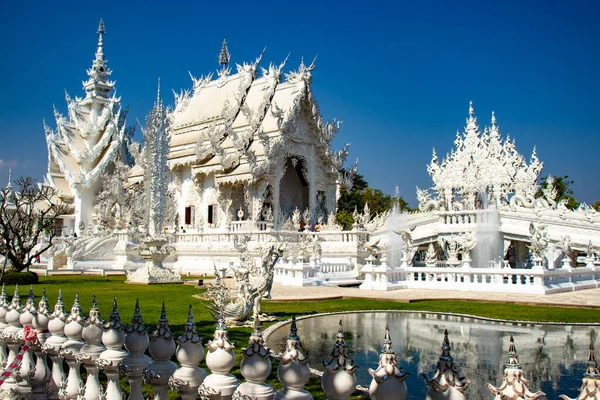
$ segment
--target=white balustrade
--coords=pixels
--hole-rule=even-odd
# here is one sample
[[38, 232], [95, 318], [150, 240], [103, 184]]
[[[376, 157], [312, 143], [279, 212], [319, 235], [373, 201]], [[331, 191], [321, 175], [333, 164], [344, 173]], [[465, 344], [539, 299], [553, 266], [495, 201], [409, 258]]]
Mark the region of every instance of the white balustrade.
[[[211, 371], [209, 376], [199, 365], [204, 353], [191, 310], [182, 335], [177, 338], [177, 350], [168, 322], [164, 305], [156, 330], [149, 339], [137, 301], [131, 326], [124, 328], [115, 299], [109, 320], [105, 324], [100, 317], [95, 296], [88, 317], [83, 319], [77, 295], [69, 316], [65, 314], [61, 291], [51, 315], [45, 291], [36, 307], [32, 289], [24, 307], [20, 304], [19, 290], [16, 286], [15, 294], [6, 314], [3, 336], [8, 343], [12, 360], [23, 344], [23, 333], [33, 327], [39, 341], [31, 346], [35, 354], [26, 376], [16, 370], [0, 388], [0, 395], [16, 398], [49, 399], [59, 398], [86, 399], [122, 400], [119, 384], [119, 372], [126, 373], [130, 383], [130, 399], [143, 400], [141, 377], [145, 365], [144, 378], [154, 387], [155, 399], [166, 399], [167, 383], [185, 400], [195, 399], [199, 393], [202, 399], [312, 399], [312, 395], [303, 388], [311, 375], [307, 354], [302, 345], [294, 318], [291, 324], [285, 352], [278, 356], [278, 377], [283, 387], [277, 394], [265, 381], [271, 372], [272, 353], [264, 342], [257, 320], [239, 369], [246, 380], [241, 384], [230, 372], [235, 364], [234, 345], [229, 341], [223, 319], [219, 320], [213, 339], [207, 346], [206, 364]], [[442, 272], [433, 273], [434, 268], [413, 268], [423, 270], [405, 272], [412, 282], [450, 283], [454, 286], [475, 283], [500, 286], [521, 285], [531, 286], [539, 276], [557, 281], [569, 278], [571, 282], [590, 279], [597, 272], [584, 270], [568, 276], [558, 270], [544, 276], [530, 270], [519, 271], [500, 269], [473, 272], [458, 268], [447, 268]], [[340, 321], [335, 343], [321, 379], [322, 388], [329, 399], [344, 400], [355, 392], [356, 379], [353, 373], [357, 367], [350, 358]], [[399, 368], [387, 328], [378, 367], [369, 371], [373, 378], [368, 392], [372, 399], [405, 399], [408, 390], [404, 381], [406, 376]], [[458, 375], [450, 351], [450, 342], [445, 332], [440, 360], [434, 377], [425, 379], [430, 389], [427, 399], [444, 398], [461, 399], [469, 381]], [[522, 375], [512, 338], [505, 378], [511, 381], [516, 374]], [[599, 375], [591, 342], [587, 375], [583, 377], [582, 393], [594, 384], [587, 378]], [[106, 392], [99, 384], [98, 366], [105, 373], [108, 380]], [[84, 387], [79, 375], [80, 363], [86, 369], [88, 377]], [[503, 387], [498, 389], [491, 387], [492, 392], [499, 398], [508, 393]], [[69, 378], [64, 380], [63, 356], [69, 365]], [[179, 368], [170, 359], [174, 353], [180, 364]], [[47, 363], [47, 355], [52, 357], [52, 370]], [[148, 349], [153, 359], [143, 354]]]

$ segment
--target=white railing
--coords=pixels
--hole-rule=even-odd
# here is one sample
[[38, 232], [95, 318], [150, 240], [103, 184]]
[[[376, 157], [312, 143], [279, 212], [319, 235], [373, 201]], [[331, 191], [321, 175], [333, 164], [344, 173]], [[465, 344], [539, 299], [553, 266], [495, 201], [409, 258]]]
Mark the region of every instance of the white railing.
[[312, 232], [306, 231], [302, 232], [292, 231], [282, 231], [272, 232], [266, 229], [270, 226], [266, 222], [262, 230], [260, 225], [256, 230], [244, 231], [239, 227], [248, 221], [237, 221], [234, 229], [234, 222], [232, 222], [232, 229], [228, 232], [210, 232], [176, 233], [176, 243], [205, 243], [226, 242], [233, 243], [233, 239], [237, 234], [242, 233], [249, 235], [251, 241], [263, 242], [268, 240], [273, 237], [280, 237], [284, 240], [290, 242], [298, 242], [304, 237], [310, 237], [317, 236], [321, 239], [326, 242], [358, 243], [359, 241], [364, 240], [368, 237], [368, 232], [360, 231], [332, 231]]
[[548, 293], [594, 287], [600, 287], [600, 271], [594, 268], [582, 267], [571, 269], [558, 269], [554, 270], [536, 269], [480, 268], [448, 267], [444, 268], [434, 267], [415, 267], [398, 269], [402, 277], [396, 280], [405, 281], [407, 288], [438, 289], [473, 291], [506, 292], [515, 293]]
[[[84, 316], [77, 295], [70, 313], [66, 313], [60, 292], [52, 313], [45, 292], [38, 304], [32, 288], [26, 304], [22, 306], [17, 286], [10, 304], [4, 291], [0, 295], [0, 365], [5, 379], [0, 388], [0, 395], [4, 397], [38, 399], [86, 399], [123, 400], [120, 375], [126, 375], [129, 386], [129, 399], [143, 399], [142, 382], [152, 386], [155, 400], [166, 400], [168, 387], [184, 400], [243, 399], [249, 400], [313, 398], [303, 388], [312, 375], [295, 321], [292, 320], [284, 354], [276, 356], [266, 347], [259, 326], [251, 336], [242, 361], [238, 364], [245, 383], [230, 373], [236, 363], [233, 343], [229, 340], [227, 328], [223, 320], [218, 321], [213, 340], [207, 343], [206, 362], [209, 372], [199, 366], [205, 355], [204, 345], [197, 333], [191, 306], [183, 334], [176, 338], [169, 325], [164, 304], [155, 330], [149, 336], [150, 328], [145, 326], [137, 303], [130, 325], [123, 325], [115, 298], [112, 311], [107, 321], [101, 321], [95, 297], [88, 318]], [[366, 390], [356, 387], [356, 376], [343, 366], [350, 365], [348, 352], [339, 353], [339, 336], [331, 340], [335, 357], [331, 357], [326, 373], [318, 374], [327, 398], [346, 399], [356, 390], [367, 396]], [[386, 350], [385, 357], [381, 357], [370, 386], [371, 398], [397, 398], [398, 391], [407, 391], [400, 370], [395, 367], [395, 354]], [[270, 375], [273, 361], [278, 367], [277, 376], [283, 389], [277, 392], [265, 381]], [[23, 361], [15, 367], [11, 365], [18, 355]], [[106, 386], [101, 385], [100, 374], [105, 375]], [[449, 362], [447, 355], [443, 353], [444, 366]], [[451, 275], [455, 282], [462, 282], [457, 276]], [[385, 338], [389, 341], [389, 331], [386, 327]], [[83, 382], [82, 366], [87, 374]], [[171, 361], [173, 355], [178, 363]], [[444, 341], [448, 340], [446, 331]]]

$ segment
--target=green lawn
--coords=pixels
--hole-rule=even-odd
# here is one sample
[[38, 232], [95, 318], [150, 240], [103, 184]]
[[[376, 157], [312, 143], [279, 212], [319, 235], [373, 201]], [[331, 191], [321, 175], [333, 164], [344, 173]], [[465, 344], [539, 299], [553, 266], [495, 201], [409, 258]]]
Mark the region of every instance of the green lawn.
[[[108, 317], [112, 308], [113, 297], [117, 298], [119, 309], [123, 323], [130, 322], [136, 301], [139, 297], [142, 314], [147, 325], [155, 325], [159, 317], [162, 302], [165, 301], [167, 314], [173, 332], [180, 334], [187, 319], [188, 307], [192, 305], [199, 334], [205, 338], [204, 342], [211, 338], [214, 330], [215, 322], [203, 304], [203, 300], [191, 297], [204, 291], [189, 285], [129, 285], [124, 283], [124, 277], [40, 277], [40, 282], [34, 288], [37, 299], [41, 295], [43, 288], [47, 289], [51, 310], [57, 298], [59, 288], [62, 288], [64, 303], [69, 310], [78, 291], [84, 315], [87, 316], [94, 294], [98, 295], [98, 306], [104, 319]], [[600, 322], [598, 309], [572, 308], [460, 301], [421, 301], [406, 303], [390, 301], [346, 298], [331, 300], [287, 302], [263, 301], [263, 310], [284, 319], [302, 315], [327, 312], [362, 310], [413, 310], [449, 312], [504, 319], [555, 322], [582, 323]], [[237, 365], [241, 359], [240, 351], [248, 339], [251, 329], [247, 328], [231, 328], [229, 336], [237, 345]], [[312, 378], [307, 387], [317, 399], [326, 397], [320, 392], [320, 382]], [[23, 304], [28, 294], [28, 287], [19, 287]], [[276, 388], [280, 387], [274, 371], [269, 380]], [[15, 287], [6, 287], [10, 301]], [[241, 377], [238, 367], [232, 372]], [[169, 398], [175, 398], [173, 392]]]

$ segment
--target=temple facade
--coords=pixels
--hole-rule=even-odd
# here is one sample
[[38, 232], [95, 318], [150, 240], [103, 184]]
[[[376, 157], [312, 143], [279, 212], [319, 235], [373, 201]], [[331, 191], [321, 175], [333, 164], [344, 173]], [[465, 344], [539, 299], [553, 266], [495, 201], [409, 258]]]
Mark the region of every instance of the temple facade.
[[214, 79], [212, 74], [196, 79], [192, 75], [193, 87], [177, 95], [175, 107], [171, 116], [171, 133], [168, 160], [178, 205], [179, 225], [186, 229], [222, 231], [244, 227], [264, 230], [276, 226], [296, 212], [301, 212], [306, 223], [324, 220], [335, 211], [340, 189], [352, 180], [342, 170], [348, 147], [339, 152], [332, 151], [330, 144], [340, 125], [338, 121], [324, 122], [311, 89], [313, 65], [307, 66], [302, 62], [297, 70], [286, 74], [282, 72], [286, 62], [266, 68], [259, 67], [262, 53], [253, 63], [238, 65], [234, 74], [229, 66], [229, 53], [224, 40], [219, 59], [221, 66]]

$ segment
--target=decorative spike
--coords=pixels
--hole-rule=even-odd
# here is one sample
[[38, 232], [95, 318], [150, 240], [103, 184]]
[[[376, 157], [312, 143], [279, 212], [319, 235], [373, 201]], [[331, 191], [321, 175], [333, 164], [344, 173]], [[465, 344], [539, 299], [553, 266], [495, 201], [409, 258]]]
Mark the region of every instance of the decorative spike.
[[512, 335], [510, 337], [510, 343], [508, 352], [509, 362], [506, 366], [508, 368], [519, 368], [521, 367], [518, 359], [518, 355], [515, 344], [514, 343], [514, 339]]
[[182, 344], [190, 342], [193, 343], [199, 343], [201, 340], [197, 333], [197, 326], [195, 322], [192, 309], [192, 305], [190, 303], [188, 314], [188, 319], [184, 327], [184, 331], [183, 335], [178, 338], [177, 341], [178, 344]]
[[451, 348], [448, 336], [448, 332], [446, 328], [444, 332], [444, 337], [442, 347], [442, 353], [441, 358], [448, 360], [452, 360], [452, 357], [450, 353]]
[[126, 327], [126, 332], [129, 333], [136, 332], [140, 334], [145, 334], [148, 329], [144, 324], [140, 309], [139, 298], [138, 298], [135, 305], [134, 312], [131, 325]]
[[98, 28], [98, 33], [102, 35], [103, 34], [105, 33], [105, 29], [103, 20], [101, 17]]
[[166, 313], [165, 303], [163, 300], [162, 305], [160, 319], [161, 320], [167, 320]]
[[5, 286], [3, 283], [0, 295], [0, 307], [4, 307], [8, 306], [8, 300], [6, 291]]
[[20, 312], [22, 308], [22, 303], [21, 305], [20, 298], [18, 284], [15, 287], [15, 289], [14, 293], [10, 307], [11, 309], [16, 310]]
[[593, 338], [590, 334], [590, 342], [586, 373], [583, 375], [589, 377], [600, 378], [600, 372], [598, 369], [598, 365], [596, 359], [594, 345]]
[[71, 312], [67, 319], [67, 323], [75, 321], [75, 322], [82, 323], [84, 322], [84, 318], [82, 312], [79, 295], [77, 291], [73, 305], [71, 309]]
[[336, 335], [336, 339], [338, 344], [343, 344], [344, 346], [346, 345], [344, 339], [344, 333], [342, 319], [340, 319], [339, 324], [338, 331]]
[[26, 310], [33, 314], [37, 312], [37, 307], [35, 301], [35, 296], [34, 292], [33, 285], [30, 285], [29, 294], [29, 295], [26, 301], [25, 310]]
[[42, 296], [38, 304], [38, 306], [37, 310], [38, 314], [47, 315], [45, 316], [50, 315], [51, 311], [49, 307], [46, 287], [45, 289], [44, 287]]
[[95, 294], [93, 296], [92, 305], [91, 309], [90, 309], [88, 318], [85, 321], [85, 326], [93, 325], [102, 327], [104, 323], [104, 322], [100, 317], [100, 312], [97, 306], [97, 298]]
[[472, 116], [474, 115], [474, 112], [473, 103], [474, 102], [470, 101], [469, 111], [469, 115]]
[[166, 314], [166, 310], [164, 300], [162, 304], [161, 314], [157, 326], [156, 330], [150, 336], [151, 340], [156, 340], [159, 338], [163, 338], [167, 340], [171, 339], [173, 335], [170, 328]]
[[122, 331], [124, 328], [124, 326], [121, 321], [117, 303], [117, 301], [116, 296], [113, 300], [113, 306], [112, 311], [107, 322], [104, 325], [105, 330], [113, 329], [118, 331]]
[[290, 333], [288, 337], [288, 339], [298, 340], [299, 338], [298, 333], [297, 335], [298, 330], [295, 316], [294, 317], [293, 315], [292, 320], [290, 327]]
[[216, 330], [221, 331], [227, 331], [227, 327], [225, 321], [224, 314], [223, 316], [223, 312], [222, 308], [219, 312], [219, 316], [217, 322]]
[[306, 364], [308, 361], [308, 353], [303, 347], [300, 338], [297, 333], [298, 331], [295, 315], [292, 318], [290, 329], [290, 333], [286, 342], [286, 350], [281, 356], [279, 361], [283, 364], [287, 364], [293, 361], [296, 361], [302, 364]]
[[390, 325], [386, 324], [384, 341], [383, 342], [382, 353], [391, 354], [395, 354], [393, 349], [392, 346], [392, 342], [389, 330], [389, 326]]
[[495, 113], [496, 112], [492, 111], [492, 117], [491, 119], [492, 127], [495, 127], [496, 125], [496, 120]]

